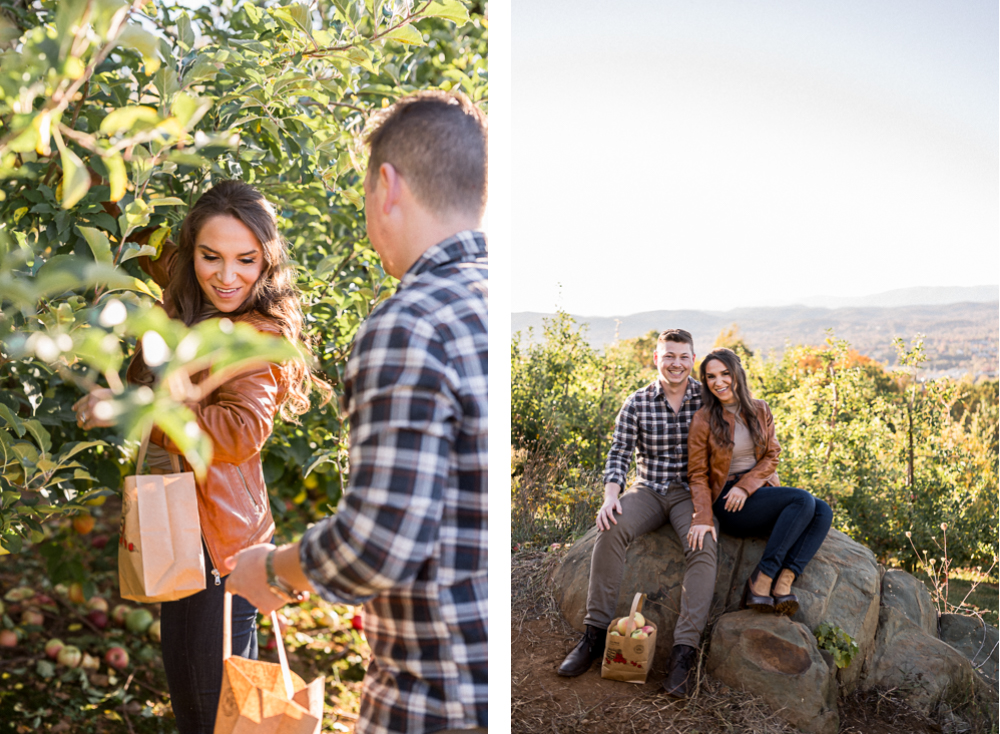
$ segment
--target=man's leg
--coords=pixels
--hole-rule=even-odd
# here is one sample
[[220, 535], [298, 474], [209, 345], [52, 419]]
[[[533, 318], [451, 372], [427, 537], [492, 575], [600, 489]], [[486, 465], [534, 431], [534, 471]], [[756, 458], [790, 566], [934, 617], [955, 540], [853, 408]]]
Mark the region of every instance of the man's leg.
[[618, 524], [612, 524], [610, 530], [600, 531], [592, 555], [584, 636], [559, 667], [558, 674], [565, 676], [577, 676], [587, 671], [594, 660], [603, 655], [606, 630], [613, 617], [619, 593], [627, 547], [632, 540], [663, 525], [668, 520], [663, 499], [653, 491], [641, 486], [634, 486], [620, 497], [622, 513], [614, 516]]
[[673, 638], [674, 644], [667, 678], [664, 682], [664, 687], [671, 696], [684, 697], [688, 694], [688, 674], [694, 664], [701, 637], [708, 620], [715, 586], [717, 565], [717, 542], [710, 533], [705, 535], [701, 549], [688, 547], [687, 538], [694, 510], [689, 490], [679, 485], [674, 485], [668, 490], [667, 499], [671, 524], [677, 533], [685, 554], [685, 571], [682, 584], [681, 607]]

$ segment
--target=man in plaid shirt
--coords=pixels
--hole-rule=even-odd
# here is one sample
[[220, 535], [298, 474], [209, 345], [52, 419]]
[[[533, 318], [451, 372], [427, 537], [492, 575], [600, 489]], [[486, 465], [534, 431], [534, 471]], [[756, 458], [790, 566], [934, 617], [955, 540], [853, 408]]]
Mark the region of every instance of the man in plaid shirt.
[[365, 678], [357, 733], [487, 731], [487, 245], [480, 227], [486, 196], [486, 118], [463, 96], [428, 91], [404, 99], [389, 109], [368, 138], [371, 150], [365, 186], [368, 234], [387, 272], [401, 280], [396, 293], [376, 309], [358, 332], [344, 378], [344, 400], [350, 416], [350, 483], [335, 515], [308, 529], [299, 543], [279, 548], [257, 546], [242, 552], [228, 586], [267, 613], [301, 590], [312, 590], [334, 603], [365, 604], [365, 631], [374, 656]]
[[[673, 329], [660, 333], [654, 358], [659, 379], [629, 396], [619, 413], [605, 470], [605, 500], [597, 516], [598, 536], [592, 558], [584, 636], [558, 669], [560, 675], [577, 676], [587, 671], [594, 660], [603, 657], [607, 628], [613, 619], [621, 583], [627, 545], [634, 539], [670, 522], [683, 544], [686, 564], [679, 617], [674, 632], [674, 645], [664, 687], [670, 696], [685, 697], [688, 691], [688, 678], [709, 613], [716, 576], [717, 529], [711, 525], [691, 525], [694, 511], [687, 480], [687, 436], [693, 414], [702, 406], [701, 385], [690, 376], [694, 361], [693, 339], [688, 331]], [[621, 496], [632, 456], [636, 452], [637, 481]]]

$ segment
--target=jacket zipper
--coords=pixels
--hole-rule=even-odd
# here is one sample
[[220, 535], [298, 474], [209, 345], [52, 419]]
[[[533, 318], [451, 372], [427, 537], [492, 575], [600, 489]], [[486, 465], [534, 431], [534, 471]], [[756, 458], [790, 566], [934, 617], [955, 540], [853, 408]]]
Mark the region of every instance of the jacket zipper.
[[238, 465], [234, 465], [237, 471], [240, 476], [243, 483], [245, 489], [247, 493], [255, 507], [255, 508], [259, 509], [259, 504], [256, 499], [251, 492], [243, 474], [239, 466]]
[[211, 555], [211, 551], [208, 549], [208, 545], [204, 535], [204, 533], [202, 533], [203, 542], [205, 546], [207, 553], [209, 565], [211, 566], [211, 573], [214, 578], [214, 582], [215, 586], [221, 586], [221, 576], [219, 571], [215, 567], [215, 565]]

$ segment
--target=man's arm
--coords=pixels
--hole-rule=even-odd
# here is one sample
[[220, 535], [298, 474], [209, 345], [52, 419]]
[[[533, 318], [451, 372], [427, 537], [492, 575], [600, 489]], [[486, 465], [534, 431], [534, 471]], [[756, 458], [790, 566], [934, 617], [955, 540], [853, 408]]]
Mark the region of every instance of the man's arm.
[[638, 418], [631, 395], [624, 404], [617, 417], [611, 445], [608, 455], [604, 477], [605, 485], [605, 497], [596, 519], [597, 528], [602, 531], [610, 529], [612, 524], [618, 524], [613, 514], [623, 514], [619, 498], [626, 480], [627, 472], [633, 453], [638, 434]]

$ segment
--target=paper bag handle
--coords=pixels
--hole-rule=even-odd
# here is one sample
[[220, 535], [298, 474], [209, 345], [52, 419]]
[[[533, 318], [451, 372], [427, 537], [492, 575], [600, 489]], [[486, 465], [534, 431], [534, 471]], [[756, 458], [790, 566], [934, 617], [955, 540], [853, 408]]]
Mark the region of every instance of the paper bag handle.
[[[287, 700], [292, 700], [294, 695], [294, 689], [288, 664], [286, 652], [277, 616], [277, 612], [273, 611], [270, 616], [277, 643], [277, 648]], [[224, 598], [223, 639], [223, 661], [228, 660], [232, 655], [232, 593], [226, 590]]]
[[628, 617], [632, 618], [636, 612], [641, 612], [645, 598], [645, 593], [637, 592], [634, 596], [630, 611]]
[[[151, 434], [152, 426], [150, 426], [144, 433], [137, 456], [135, 470], [137, 475], [141, 473], [145, 459]], [[181, 473], [181, 468], [179, 458], [176, 454], [168, 453], [174, 473]]]

